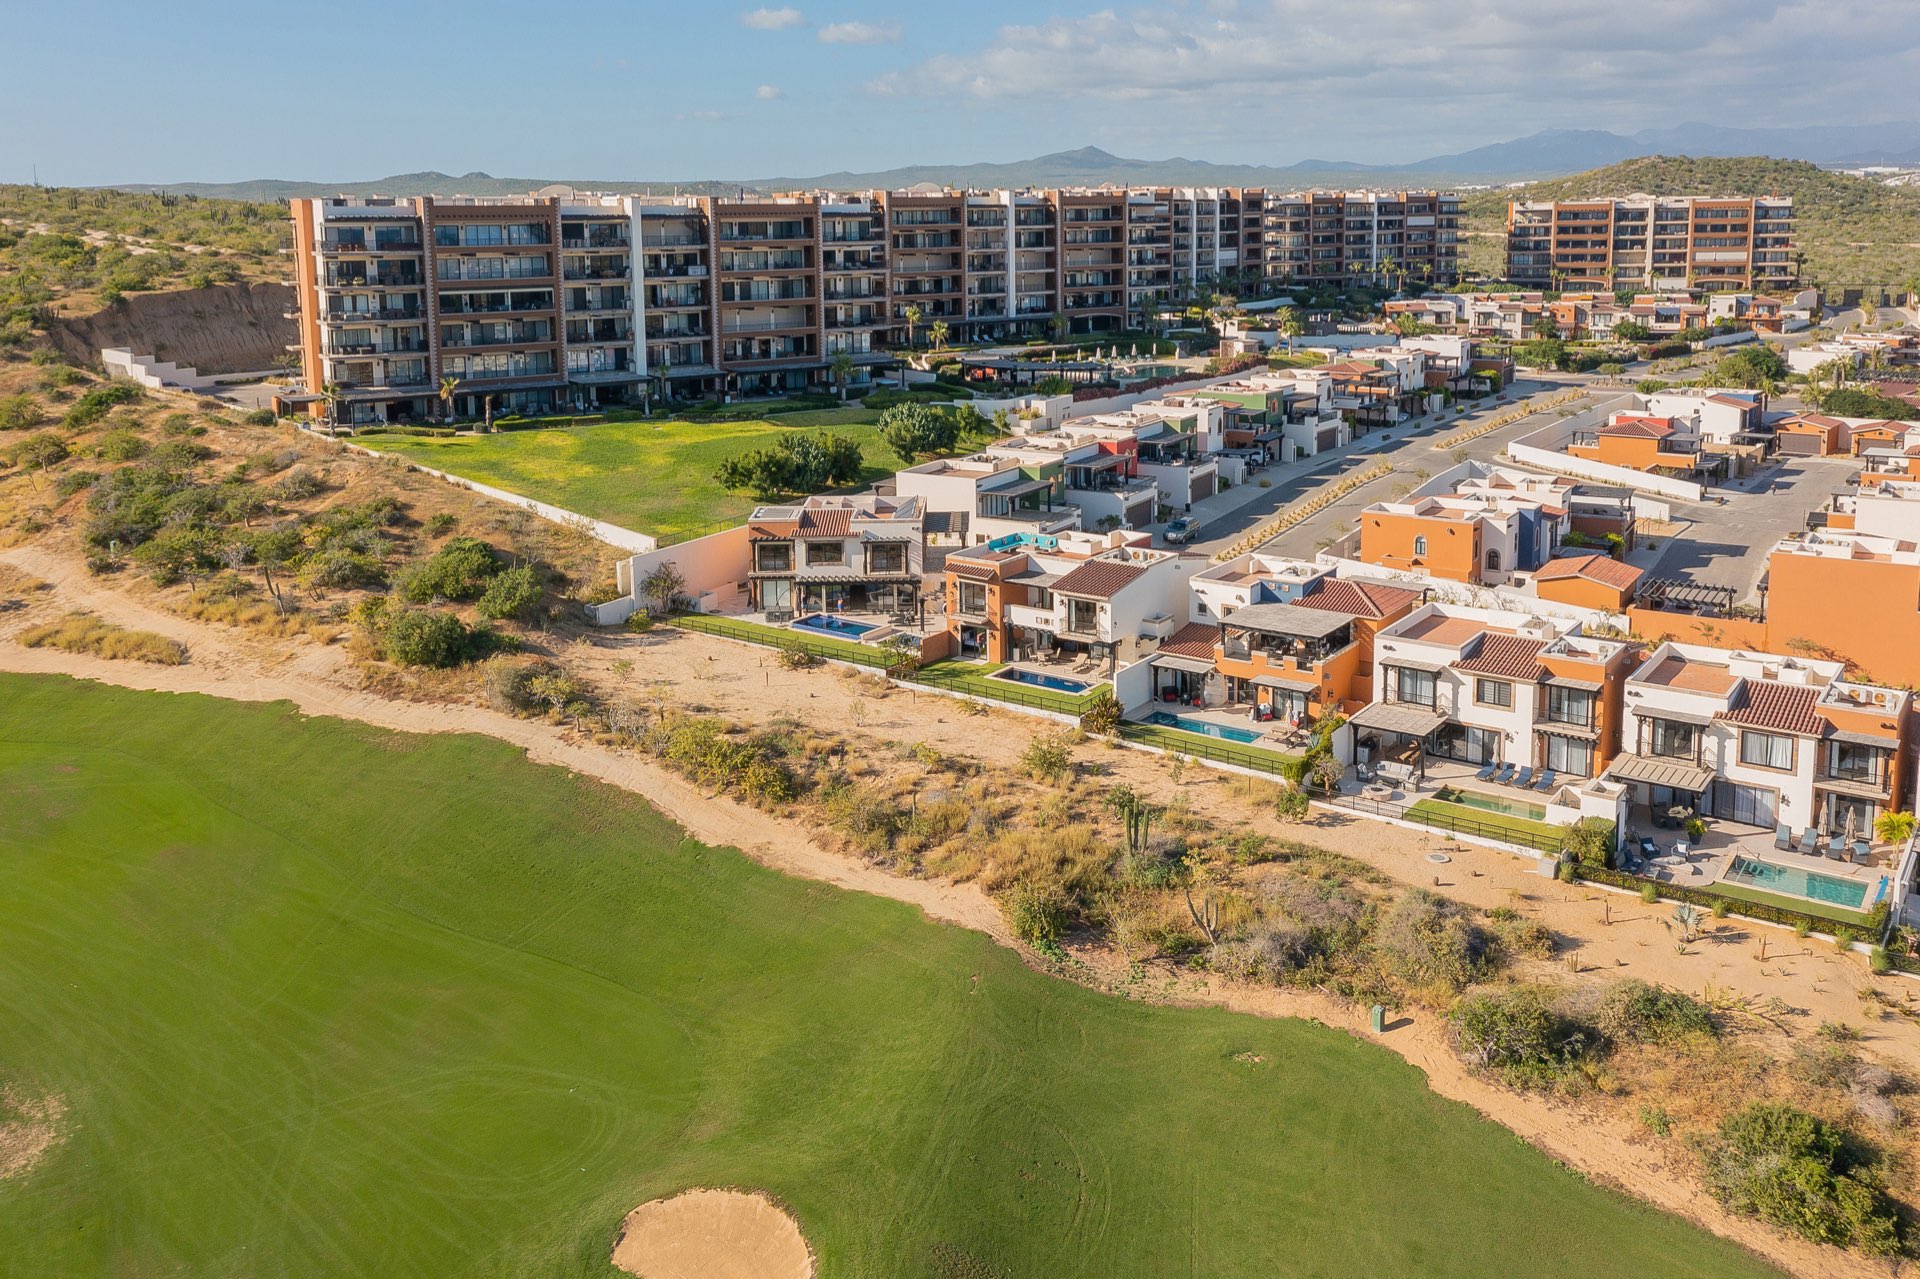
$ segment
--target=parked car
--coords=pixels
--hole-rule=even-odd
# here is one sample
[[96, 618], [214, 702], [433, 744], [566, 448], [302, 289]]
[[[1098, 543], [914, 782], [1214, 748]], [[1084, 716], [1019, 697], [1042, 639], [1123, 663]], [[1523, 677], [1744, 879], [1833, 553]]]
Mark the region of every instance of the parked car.
[[1165, 543], [1172, 545], [1186, 544], [1196, 530], [1196, 526], [1190, 517], [1182, 516], [1174, 519], [1167, 524], [1162, 536]]

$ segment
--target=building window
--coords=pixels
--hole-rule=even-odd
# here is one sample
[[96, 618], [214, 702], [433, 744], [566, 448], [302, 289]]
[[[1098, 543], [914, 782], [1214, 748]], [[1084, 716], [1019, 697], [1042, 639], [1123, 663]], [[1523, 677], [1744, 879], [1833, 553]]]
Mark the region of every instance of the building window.
[[844, 563], [843, 544], [839, 541], [808, 541], [806, 545], [806, 565], [812, 567], [839, 565]]
[[904, 543], [875, 543], [868, 547], [867, 570], [869, 574], [900, 574], [906, 572], [906, 548]]
[[1422, 535], [1414, 537], [1412, 554], [1416, 558], [1425, 557], [1428, 553], [1428, 538]]
[[1888, 751], [1867, 745], [1833, 740], [1827, 747], [1827, 777], [1885, 787], [1887, 780]]
[[1546, 690], [1545, 721], [1590, 728], [1594, 722], [1594, 696], [1589, 692], [1550, 685]]
[[1582, 777], [1591, 776], [1594, 750], [1594, 744], [1580, 740], [1550, 734], [1545, 736], [1544, 764], [1557, 773]]
[[1512, 685], [1504, 681], [1484, 678], [1476, 678], [1474, 696], [1476, 704], [1508, 708], [1512, 707]]
[[1744, 765], [1788, 771], [1795, 767], [1795, 739], [1788, 735], [1746, 731], [1741, 734], [1740, 759]]
[[1393, 668], [1395, 700], [1404, 703], [1414, 703], [1433, 708], [1436, 702], [1436, 681], [1433, 673], [1402, 667]]
[[984, 586], [976, 583], [960, 582], [958, 586], [958, 611], [969, 615], [984, 615], [987, 607], [987, 592]]
[[791, 579], [776, 579], [759, 582], [759, 587], [761, 607], [764, 612], [791, 612], [793, 607], [793, 583]]
[[793, 557], [791, 544], [783, 542], [774, 542], [757, 545], [755, 549], [755, 570], [762, 572], [779, 572], [790, 571], [793, 567]]
[[1501, 567], [1501, 555], [1497, 549], [1491, 549], [1486, 552], [1486, 568], [1490, 571], [1499, 571]]
[[1645, 751], [1650, 756], [1673, 758], [1698, 758], [1699, 730], [1695, 726], [1671, 720], [1654, 719], [1649, 722]]

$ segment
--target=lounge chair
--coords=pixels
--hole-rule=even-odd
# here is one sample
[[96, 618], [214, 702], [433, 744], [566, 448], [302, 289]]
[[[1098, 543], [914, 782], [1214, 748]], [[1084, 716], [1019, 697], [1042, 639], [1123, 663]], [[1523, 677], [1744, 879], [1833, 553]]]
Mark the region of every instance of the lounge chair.
[[1804, 829], [1797, 845], [1798, 851], [1811, 855], [1817, 855], [1818, 849], [1818, 835], [1814, 828], [1809, 827]]
[[1506, 784], [1514, 774], [1514, 765], [1506, 763], [1501, 765], [1492, 780], [1497, 783]]
[[1557, 778], [1556, 772], [1551, 768], [1543, 768], [1533, 788], [1544, 793], [1549, 793], [1554, 789]]
[[1869, 863], [1871, 856], [1871, 845], [1865, 841], [1856, 841], [1852, 847], [1852, 859], [1854, 863], [1864, 865]]
[[1649, 860], [1660, 855], [1660, 849], [1656, 842], [1650, 837], [1642, 836], [1637, 843], [1640, 855], [1643, 860]]
[[1775, 827], [1774, 847], [1779, 850], [1788, 850], [1792, 843], [1792, 834], [1791, 827], [1785, 824], [1780, 824]]
[[1843, 836], [1837, 835], [1830, 837], [1825, 855], [1831, 860], [1842, 861], [1847, 861], [1846, 842]]
[[1498, 761], [1489, 761], [1479, 769], [1476, 775], [1477, 780], [1488, 781], [1499, 766]]
[[1510, 784], [1522, 789], [1528, 788], [1531, 784], [1534, 774], [1533, 766], [1523, 766]]

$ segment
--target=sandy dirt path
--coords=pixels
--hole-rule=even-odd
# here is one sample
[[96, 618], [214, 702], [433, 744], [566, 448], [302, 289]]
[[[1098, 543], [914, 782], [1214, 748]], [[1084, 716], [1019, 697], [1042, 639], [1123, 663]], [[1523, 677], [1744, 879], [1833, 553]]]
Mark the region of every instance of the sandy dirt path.
[[[329, 682], [352, 677], [343, 653], [306, 644], [261, 646], [239, 633], [177, 617], [98, 584], [63, 558], [29, 547], [0, 551], [0, 560], [53, 584], [25, 614], [0, 615], [0, 671], [74, 676], [129, 688], [292, 703], [305, 714], [337, 716], [403, 732], [479, 732], [523, 748], [535, 762], [559, 765], [640, 794], [703, 843], [732, 846], [781, 871], [914, 904], [932, 918], [971, 928], [1016, 947], [997, 908], [978, 886], [900, 877], [821, 847], [802, 826], [709, 794], [643, 759], [571, 740], [561, 728], [470, 706], [400, 702]], [[784, 671], [760, 650], [698, 635], [594, 639], [594, 661], [608, 669], [622, 657], [636, 664], [626, 683], [672, 679], [678, 698], [758, 721], [788, 713], [827, 727], [845, 727], [1008, 763], [1046, 723], [1008, 713], [968, 716], [949, 698], [897, 691], [878, 699], [829, 673]], [[1497, 1086], [1470, 1073], [1452, 1051], [1440, 1018], [1420, 1011], [1398, 1017], [1379, 1042], [1421, 1069], [1436, 1093], [1471, 1106], [1585, 1175], [1689, 1218], [1800, 1275], [1879, 1276], [1887, 1269], [1837, 1250], [1801, 1243], [1726, 1213], [1672, 1166], [1666, 1150], [1641, 1128], [1608, 1116]], [[1645, 917], [1596, 928], [1591, 892], [1540, 878], [1503, 853], [1460, 845], [1440, 884], [1447, 893], [1484, 905], [1521, 903], [1551, 925], [1562, 919], [1587, 963], [1611, 963], [1634, 975], [1698, 990], [1701, 972], [1675, 977], [1665, 958], [1674, 948], [1656, 921]], [[1150, 987], [1127, 981], [1124, 961], [1101, 950], [1081, 950], [1075, 956], [1100, 986], [1173, 1003], [1214, 1004], [1257, 1015], [1304, 1017], [1372, 1039], [1363, 1010], [1308, 992], [1227, 986], [1178, 974], [1163, 976]], [[157, 667], [19, 647], [10, 636], [30, 621], [73, 608], [183, 640], [192, 656], [182, 667]], [[1329, 814], [1329, 823], [1272, 829], [1359, 856], [1411, 882], [1432, 883], [1428, 836]], [[1789, 1003], [1845, 1003], [1856, 1021], [1864, 972], [1855, 960], [1832, 957], [1858, 978], [1819, 972], [1819, 955], [1774, 967], [1739, 961], [1747, 946], [1726, 946], [1718, 954], [1732, 976], [1751, 966]], [[1117, 774], [1163, 790], [1173, 785], [1159, 756], [1100, 750]], [[1179, 788], [1199, 812], [1236, 806], [1217, 775], [1191, 768]]]

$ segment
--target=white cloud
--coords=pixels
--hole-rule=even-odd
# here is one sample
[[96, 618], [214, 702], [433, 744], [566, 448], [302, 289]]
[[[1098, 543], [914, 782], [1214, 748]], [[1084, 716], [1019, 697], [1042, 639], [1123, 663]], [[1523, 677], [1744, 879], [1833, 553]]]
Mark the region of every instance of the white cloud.
[[842, 44], [873, 45], [898, 42], [901, 37], [901, 23], [894, 21], [872, 23], [860, 21], [850, 21], [826, 25], [821, 29], [817, 37], [821, 43]]
[[765, 101], [775, 101], [784, 97], [784, 91], [777, 86], [770, 84], [761, 84], [756, 88], [755, 95], [758, 100]]
[[[1582, 0], [1346, 0], [1333, 23], [1322, 0], [1219, 0], [1213, 3], [1130, 6], [1001, 27], [975, 49], [961, 48], [882, 75], [866, 86], [872, 93], [1012, 111], [1047, 102], [1058, 126], [1100, 127], [1143, 143], [1157, 137], [1246, 142], [1245, 125], [1257, 120], [1269, 146], [1285, 138], [1338, 154], [1347, 144], [1364, 144], [1381, 159], [1407, 159], [1558, 126], [1626, 131], [1696, 119], [1738, 125], [1797, 125], [1835, 118], [1835, 87], [1920, 83], [1920, 5], [1900, 0], [1674, 0], [1599, 7]], [[1866, 118], [1911, 116], [1890, 98], [1839, 110]]]
[[777, 7], [762, 7], [743, 13], [741, 23], [751, 29], [769, 31], [783, 30], [804, 25], [804, 15], [799, 9], [789, 6]]

